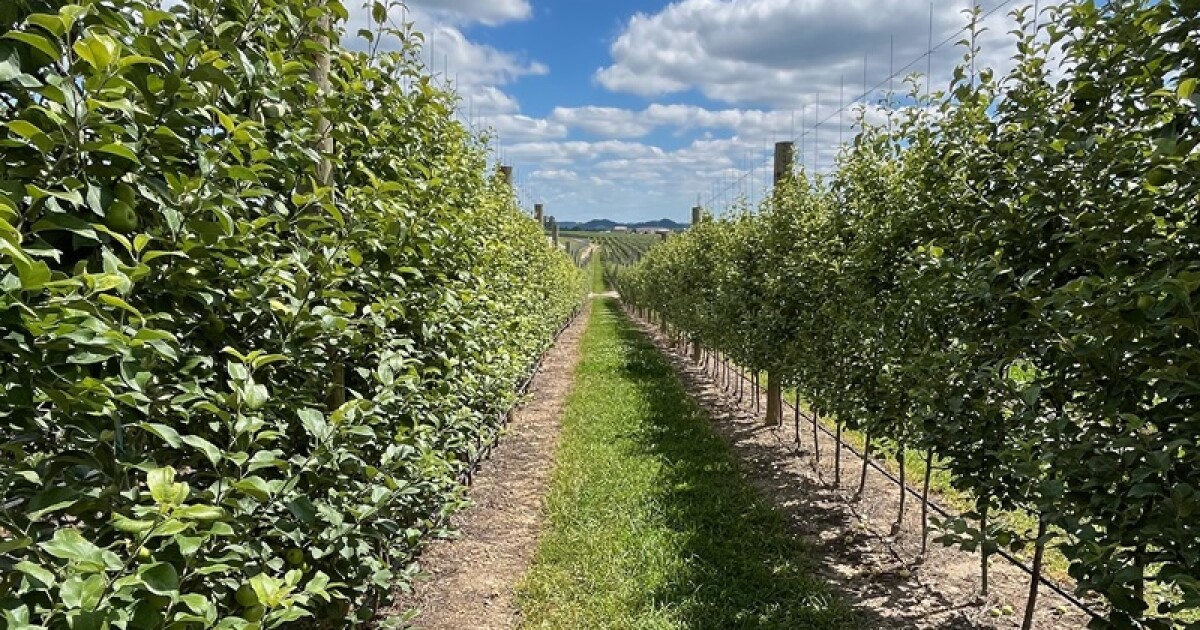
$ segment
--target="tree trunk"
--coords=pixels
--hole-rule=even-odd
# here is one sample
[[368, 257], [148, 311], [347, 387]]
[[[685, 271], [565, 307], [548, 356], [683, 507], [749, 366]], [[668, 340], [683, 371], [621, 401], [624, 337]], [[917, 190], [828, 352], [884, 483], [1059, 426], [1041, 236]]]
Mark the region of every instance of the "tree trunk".
[[856, 500], [861, 498], [865, 490], [865, 485], [870, 459], [872, 445], [870, 435], [868, 432], [865, 437], [865, 445], [863, 455], [863, 461], [858, 488], [855, 495]]
[[843, 423], [839, 420], [836, 424], [835, 451], [835, 486], [840, 488], [841, 484], [841, 461], [843, 429]]
[[933, 453], [932, 448], [927, 454], [925, 462], [925, 470], [922, 493], [922, 532], [921, 555], [924, 556], [927, 552], [928, 547], [929, 525], [928, 519], [929, 501], [929, 493], [933, 464]]
[[813, 446], [813, 466], [814, 470], [819, 470], [820, 460], [820, 449], [818, 427], [820, 420], [820, 413], [819, 409], [815, 408], [812, 411], [812, 420], [813, 434], [812, 438]]
[[905, 515], [906, 499], [906, 458], [905, 443], [901, 441], [898, 447], [897, 458], [899, 466], [899, 505], [897, 519], [893, 526], [892, 535], [897, 537], [902, 530], [903, 520]]
[[759, 413], [761, 411], [760, 394], [760, 373], [756, 368], [752, 375], [752, 391], [755, 413]]
[[987, 529], [988, 505], [986, 502], [981, 509], [980, 516], [980, 533], [981, 539], [980, 544], [981, 566], [981, 594], [986, 597], [989, 593], [989, 555], [987, 547]]
[[799, 452], [802, 448], [800, 422], [801, 418], [800, 407], [800, 396], [798, 388], [795, 395], [794, 412], [794, 419], [795, 441], [797, 452]]
[[1039, 520], [1034, 556], [1031, 571], [1032, 572], [1029, 595], [1027, 602], [1021, 630], [1032, 630], [1034, 614], [1040, 583], [1045, 547], [1043, 539], [1047, 530], [1047, 521], [1043, 515]]

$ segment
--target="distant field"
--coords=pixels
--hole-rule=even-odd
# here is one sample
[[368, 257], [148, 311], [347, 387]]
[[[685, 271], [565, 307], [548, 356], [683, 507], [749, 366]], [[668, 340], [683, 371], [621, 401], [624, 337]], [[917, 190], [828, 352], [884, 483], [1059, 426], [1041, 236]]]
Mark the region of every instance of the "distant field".
[[635, 263], [654, 245], [662, 242], [662, 236], [655, 234], [621, 233], [605, 232], [570, 231], [562, 231], [559, 236], [574, 240], [583, 240], [594, 244], [603, 250], [605, 263], [620, 265], [630, 265]]

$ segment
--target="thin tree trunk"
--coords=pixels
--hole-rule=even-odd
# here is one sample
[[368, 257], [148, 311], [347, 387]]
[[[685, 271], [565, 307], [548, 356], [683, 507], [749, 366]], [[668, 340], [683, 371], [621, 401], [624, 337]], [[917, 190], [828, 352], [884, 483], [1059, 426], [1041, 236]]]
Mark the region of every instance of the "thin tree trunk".
[[818, 470], [820, 462], [820, 450], [818, 428], [820, 416], [820, 410], [816, 408], [812, 409], [813, 443], [813, 464], [814, 470]]
[[738, 387], [738, 404], [742, 404], [745, 399], [746, 381], [742, 373], [742, 366], [735, 364], [733, 372], [738, 381], [737, 385]]
[[835, 453], [835, 486], [840, 488], [841, 484], [841, 463], [842, 445], [843, 423], [839, 420], [836, 424]]
[[1032, 573], [1029, 593], [1022, 625], [1022, 630], [1031, 630], [1033, 626], [1033, 621], [1040, 583], [1045, 547], [1043, 539], [1047, 531], [1047, 521], [1045, 517], [1040, 516], [1035, 545], [1034, 556], [1031, 569]]
[[798, 452], [802, 449], [800, 423], [801, 418], [800, 407], [800, 394], [798, 388], [795, 395], [794, 412], [794, 419], [795, 441], [797, 452]]
[[989, 593], [989, 555], [987, 545], [988, 504], [986, 502], [981, 509], [980, 516], [980, 530], [981, 540], [980, 544], [981, 564], [981, 594], [986, 597]]
[[856, 499], [861, 498], [864, 492], [868, 468], [870, 460], [872, 446], [869, 432], [865, 437], [866, 438], [863, 456], [863, 461], [858, 488], [855, 495]]
[[929, 494], [933, 464], [933, 453], [932, 449], [928, 451], [925, 462], [925, 469], [922, 493], [922, 534], [921, 555], [924, 556], [927, 552], [928, 547], [929, 527], [928, 515], [929, 507]]
[[905, 514], [906, 502], [906, 456], [905, 443], [901, 441], [898, 447], [897, 458], [899, 466], [899, 507], [896, 521], [893, 526], [892, 531], [892, 536], [898, 536], [902, 530], [902, 527]]

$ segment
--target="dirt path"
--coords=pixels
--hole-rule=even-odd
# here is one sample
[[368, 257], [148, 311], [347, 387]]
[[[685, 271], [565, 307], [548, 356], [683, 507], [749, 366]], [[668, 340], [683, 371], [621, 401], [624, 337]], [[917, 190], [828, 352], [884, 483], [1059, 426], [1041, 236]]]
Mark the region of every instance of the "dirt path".
[[553, 467], [562, 414], [579, 358], [580, 342], [590, 314], [586, 309], [561, 336], [545, 358], [529, 389], [531, 401], [516, 411], [503, 439], [477, 473], [468, 495], [474, 504], [451, 519], [450, 526], [462, 533], [458, 538], [433, 544], [420, 558], [421, 571], [429, 577], [417, 580], [412, 594], [401, 597], [397, 610], [416, 608], [421, 612], [411, 623], [413, 627], [434, 630], [479, 630], [516, 628], [520, 615], [514, 604], [512, 588], [529, 566], [543, 522], [543, 504]]
[[[755, 413], [747, 385], [746, 408], [722, 390], [702, 368], [677, 351], [651, 326], [639, 321], [640, 326], [670, 358], [694, 398], [710, 413], [715, 430], [730, 443], [751, 481], [786, 513], [798, 533], [809, 540], [822, 564], [823, 576], [850, 602], [858, 608], [871, 628], [936, 630], [1019, 628], [1029, 587], [1028, 575], [998, 557], [990, 561], [990, 595], [984, 599], [979, 593], [980, 557], [931, 542], [924, 561], [920, 563], [920, 504], [910, 496], [904, 525], [896, 535], [891, 534], [899, 502], [897, 485], [872, 469], [861, 501], [852, 501], [862, 460], [843, 448], [842, 453], [842, 485], [834, 487], [834, 440], [822, 433], [819, 440], [821, 462], [813, 469], [812, 424], [802, 422], [802, 450], [797, 458], [791, 413], [779, 429], [763, 427], [760, 413]], [[1058, 630], [1085, 628], [1088, 617], [1043, 586], [1035, 612], [1034, 628]], [[1007, 611], [1011, 605], [1011, 613], [994, 616], [994, 611]]]

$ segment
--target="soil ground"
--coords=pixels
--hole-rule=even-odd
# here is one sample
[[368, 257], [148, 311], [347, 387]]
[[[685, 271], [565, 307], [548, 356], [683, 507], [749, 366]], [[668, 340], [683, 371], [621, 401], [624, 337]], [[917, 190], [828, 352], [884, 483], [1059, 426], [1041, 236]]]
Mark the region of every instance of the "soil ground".
[[544, 519], [543, 503], [555, 459], [561, 417], [579, 358], [579, 344], [590, 317], [586, 309], [562, 335], [546, 356], [529, 389], [529, 402], [516, 410], [502, 440], [476, 474], [469, 495], [473, 505], [452, 517], [449, 527], [460, 532], [457, 538], [432, 544], [421, 556], [420, 568], [425, 577], [417, 580], [412, 593], [400, 596], [396, 610], [415, 608], [420, 612], [410, 623], [415, 627], [431, 630], [482, 630], [516, 628], [520, 615], [513, 602], [513, 586], [529, 566]]
[[[740, 405], [735, 394], [723, 390], [715, 379], [683, 352], [676, 351], [654, 326], [639, 321], [640, 326], [670, 358], [694, 398], [708, 411], [715, 430], [726, 439], [744, 465], [743, 473], [786, 514], [796, 531], [811, 542], [824, 578], [877, 629], [965, 629], [1020, 628], [1029, 587], [1029, 575], [997, 556], [990, 561], [988, 597], [980, 595], [980, 557], [932, 542], [922, 561], [920, 502], [909, 495], [905, 519], [898, 531], [894, 530], [899, 500], [898, 485], [870, 469], [862, 498], [854, 500], [862, 460], [844, 447], [841, 452], [841, 486], [834, 485], [834, 439], [819, 433], [820, 461], [815, 463], [811, 420], [802, 413], [800, 449], [796, 447], [792, 408], [786, 405], [784, 427], [764, 427], [765, 395], [756, 412], [748, 384]], [[1086, 628], [1088, 616], [1043, 586], [1035, 610], [1033, 628], [1055, 630]], [[994, 616], [1010, 605], [1012, 613]]]

